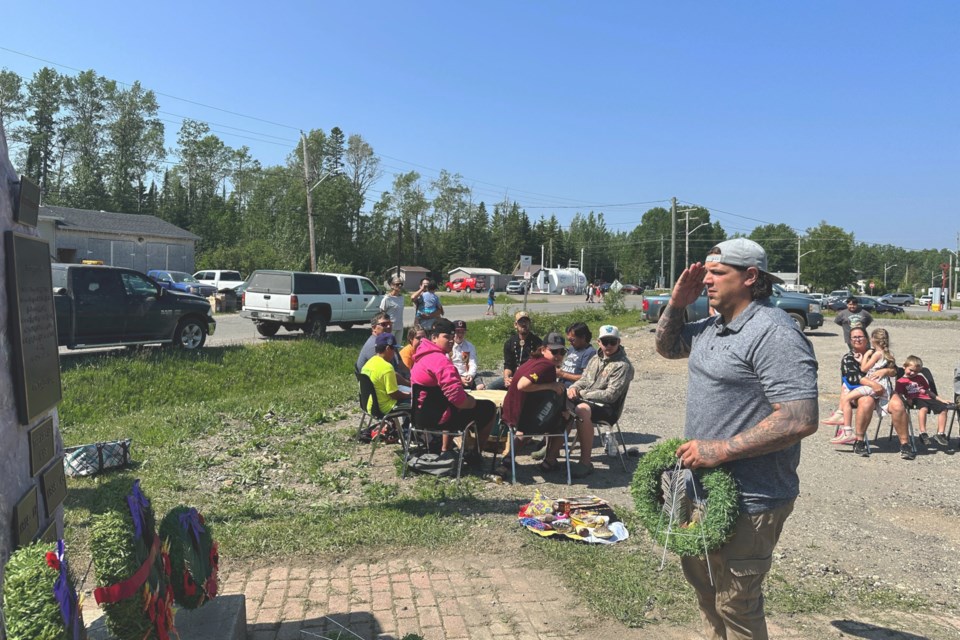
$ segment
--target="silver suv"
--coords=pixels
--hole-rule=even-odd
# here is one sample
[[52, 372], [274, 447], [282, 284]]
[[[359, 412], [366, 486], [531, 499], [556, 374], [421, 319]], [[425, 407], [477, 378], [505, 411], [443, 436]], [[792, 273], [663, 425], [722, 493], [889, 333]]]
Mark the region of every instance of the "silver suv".
[[915, 303], [915, 299], [913, 295], [908, 293], [889, 293], [879, 297], [880, 301], [889, 304], [904, 306], [908, 306]]

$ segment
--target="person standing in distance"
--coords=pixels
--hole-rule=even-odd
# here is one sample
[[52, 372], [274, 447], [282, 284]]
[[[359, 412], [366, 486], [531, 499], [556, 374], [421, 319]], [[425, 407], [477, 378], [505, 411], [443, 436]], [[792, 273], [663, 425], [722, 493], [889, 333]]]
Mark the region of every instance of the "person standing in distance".
[[851, 329], [860, 327], [866, 332], [873, 319], [870, 313], [865, 310], [856, 297], [851, 296], [846, 299], [846, 309], [839, 311], [836, 316], [834, 322], [842, 327], [844, 340], [849, 350], [853, 348], [850, 338]]
[[[800, 440], [816, 432], [818, 424], [817, 363], [811, 344], [784, 311], [771, 305], [772, 284], [781, 280], [767, 272], [767, 256], [761, 245], [742, 237], [722, 242], [710, 250], [705, 262], [692, 264], [679, 276], [656, 330], [657, 353], [669, 359], [689, 358], [685, 435], [688, 440], [677, 449], [677, 456], [687, 470], [725, 465], [740, 488], [740, 511], [731, 539], [708, 556], [714, 579], [711, 585], [705, 558], [682, 557], [683, 574], [696, 592], [705, 634], [709, 639], [768, 639], [761, 586], [772, 562], [772, 554], [799, 492]], [[683, 311], [699, 297], [705, 285], [709, 304], [718, 314], [685, 325]]]

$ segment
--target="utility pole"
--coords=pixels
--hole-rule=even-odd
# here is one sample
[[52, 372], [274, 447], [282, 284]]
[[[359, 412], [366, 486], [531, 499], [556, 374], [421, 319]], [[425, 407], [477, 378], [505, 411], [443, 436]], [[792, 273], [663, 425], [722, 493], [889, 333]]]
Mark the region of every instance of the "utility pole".
[[[691, 219], [689, 214], [692, 212], [698, 210], [695, 208], [686, 208], [688, 209], [678, 210], [678, 213], [684, 213], [685, 231], [685, 260], [682, 268], [686, 268], [690, 265], [689, 256], [689, 236], [698, 229], [707, 224], [708, 223], [702, 223], [696, 227], [691, 232], [689, 225]], [[693, 218], [695, 221], [699, 218]]]
[[677, 201], [676, 196], [671, 199], [672, 203], [671, 210], [671, 250], [670, 273], [670, 282], [668, 286], [671, 287], [676, 280], [676, 267], [675, 263], [676, 253], [676, 229]]
[[586, 276], [586, 272], [584, 270], [584, 249], [582, 246], [581, 251], [579, 268]]
[[801, 248], [801, 239], [798, 235], [797, 263], [797, 268], [796, 287], [798, 292], [800, 291], [800, 287], [801, 259], [802, 257], [811, 253], [816, 252], [816, 249], [803, 253], [800, 252]]
[[549, 254], [550, 264], [552, 267], [553, 263], [553, 240], [552, 236], [549, 240], [549, 247], [550, 245]]
[[403, 223], [402, 219], [398, 219], [398, 239], [397, 264], [396, 277], [399, 278], [401, 277], [402, 249], [403, 227]]
[[660, 274], [659, 283], [658, 281], [659, 287], [657, 288], [664, 288], [664, 236], [661, 234], [660, 240], [661, 248]]
[[316, 261], [315, 230], [312, 200], [309, 170], [309, 159], [307, 145], [307, 139], [304, 132], [301, 129], [301, 135], [305, 181], [308, 221], [308, 228], [310, 255], [310, 268], [311, 272], [316, 272]]

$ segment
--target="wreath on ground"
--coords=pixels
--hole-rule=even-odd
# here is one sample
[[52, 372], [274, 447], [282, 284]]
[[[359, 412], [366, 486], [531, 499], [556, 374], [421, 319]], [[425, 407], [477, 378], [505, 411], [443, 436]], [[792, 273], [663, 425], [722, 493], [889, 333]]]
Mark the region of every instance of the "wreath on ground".
[[86, 637], [78, 596], [69, 572], [64, 542], [60, 539], [56, 544], [38, 543], [21, 548], [12, 554], [6, 567], [3, 589], [3, 607], [6, 617], [6, 632], [9, 640], [80, 640]]
[[676, 449], [686, 441], [682, 439], [672, 439], [660, 443], [643, 456], [636, 469], [630, 489], [634, 499], [638, 515], [643, 525], [658, 544], [681, 556], [703, 556], [704, 544], [708, 551], [714, 551], [724, 544], [730, 536], [739, 513], [738, 503], [739, 495], [735, 481], [729, 471], [721, 467], [694, 471], [704, 490], [707, 506], [702, 520], [694, 520], [684, 527], [681, 536], [674, 531], [667, 537], [667, 516], [663, 509], [664, 499], [661, 479], [664, 472], [677, 466]]
[[131, 493], [126, 498], [126, 509], [108, 512], [96, 518], [92, 525], [91, 549], [98, 585], [106, 585], [95, 588], [94, 597], [103, 607], [109, 629], [119, 640], [169, 640], [171, 634], [175, 634], [173, 604], [173, 592], [170, 588], [170, 563], [167, 549], [156, 532], [155, 516], [149, 500], [140, 490], [139, 480], [135, 480]]
[[174, 508], [162, 520], [159, 529], [159, 535], [169, 548], [171, 571], [171, 582], [176, 602], [187, 609], [195, 609], [217, 595], [218, 587], [218, 547], [203, 516], [194, 508], [180, 505]]

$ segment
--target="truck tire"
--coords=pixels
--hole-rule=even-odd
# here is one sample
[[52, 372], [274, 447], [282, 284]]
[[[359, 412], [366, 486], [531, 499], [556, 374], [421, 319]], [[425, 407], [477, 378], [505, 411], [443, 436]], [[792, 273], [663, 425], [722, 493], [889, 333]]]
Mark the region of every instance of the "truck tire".
[[349, 330], [353, 327], [354, 323], [352, 322], [341, 322], [343, 323], [338, 323], [338, 325], [342, 330], [347, 331]]
[[277, 334], [281, 324], [273, 322], [257, 322], [255, 324], [257, 332], [262, 336], [267, 337], [271, 337]]
[[452, 291], [450, 287], [446, 287], [445, 290], [448, 293]]
[[189, 351], [199, 350], [204, 344], [207, 336], [207, 328], [204, 322], [195, 318], [184, 318], [178, 325], [174, 333], [174, 344], [177, 348]]
[[315, 339], [323, 339], [326, 335], [327, 323], [325, 317], [319, 314], [314, 314], [309, 317], [303, 327], [304, 335]]
[[802, 333], [806, 328], [806, 322], [804, 317], [798, 313], [792, 312], [788, 314], [793, 320], [797, 326]]
[[471, 287], [467, 287], [466, 290], [467, 293], [469, 294], [473, 293], [473, 289]]

